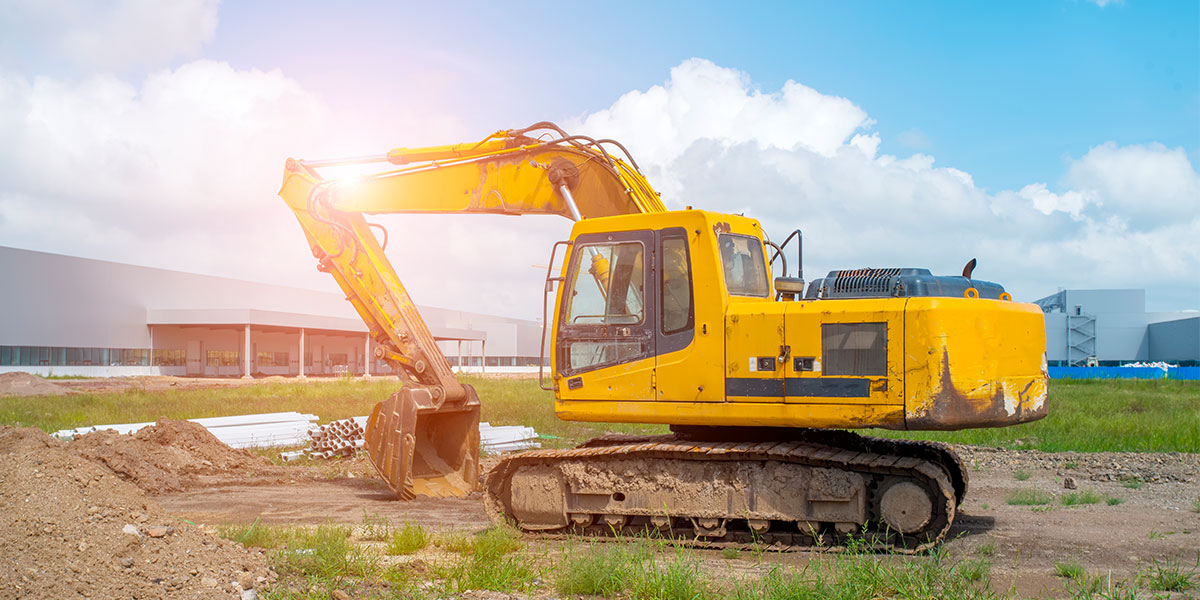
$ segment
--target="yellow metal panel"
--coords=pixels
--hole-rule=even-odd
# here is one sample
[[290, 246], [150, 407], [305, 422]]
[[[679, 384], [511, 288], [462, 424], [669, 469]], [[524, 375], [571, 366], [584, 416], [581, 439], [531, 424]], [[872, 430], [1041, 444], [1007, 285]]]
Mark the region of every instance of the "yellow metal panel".
[[681, 351], [659, 355], [656, 369], [656, 384], [659, 401], [721, 402], [725, 401], [723, 369], [724, 346], [723, 325], [724, 304], [720, 281], [716, 276], [717, 261], [704, 213], [700, 211], [682, 211], [672, 214], [677, 217], [672, 226], [683, 227], [689, 232], [688, 241], [692, 273], [694, 320], [694, 335], [692, 343]]
[[762, 403], [620, 402], [595, 402], [560, 400], [555, 403], [556, 414], [561, 418], [569, 421], [648, 423], [690, 425], [764, 426], [838, 428], [855, 428], [871, 426], [898, 428], [903, 422], [903, 407], [894, 405], [855, 405]]
[[[757, 382], [762, 383], [762, 389], [778, 388], [778, 395], [759, 393], [752, 395], [735, 395], [737, 387], [727, 386], [726, 399], [731, 402], [769, 403], [783, 401], [783, 380], [786, 361], [779, 361], [780, 349], [784, 342], [784, 330], [783, 307], [777, 303], [747, 302], [730, 304], [727, 310], [725, 325], [726, 350], [725, 355], [725, 374], [727, 379], [736, 380], [740, 383]], [[760, 357], [772, 363], [774, 368], [769, 370], [760, 369]], [[738, 386], [745, 389], [751, 385]]]
[[[869, 396], [863, 397], [817, 396], [788, 395], [786, 402], [805, 404], [904, 404], [904, 310], [907, 299], [901, 298], [801, 301], [783, 302], [786, 309], [786, 343], [790, 346], [792, 359], [786, 366], [786, 378], [843, 378], [864, 379], [868, 381]], [[822, 362], [822, 325], [832, 323], [886, 323], [887, 373], [882, 376], [852, 376], [831, 374]], [[795, 357], [813, 357], [815, 365], [812, 371], [795, 371]]]
[[960, 298], [912, 298], [906, 312], [906, 350], [905, 364], [908, 394], [906, 417], [909, 429], [960, 429], [974, 427], [1003, 426], [1040, 419], [1047, 411], [1048, 377], [1046, 370], [1044, 315], [1036, 305], [1008, 301]]
[[[568, 377], [556, 375], [557, 396], [565, 400], [602, 401], [624, 400], [637, 402], [654, 399], [653, 378], [655, 358], [651, 356], [637, 361], [589, 371]], [[569, 381], [576, 378], [580, 379], [580, 385], [575, 389], [570, 389]]]

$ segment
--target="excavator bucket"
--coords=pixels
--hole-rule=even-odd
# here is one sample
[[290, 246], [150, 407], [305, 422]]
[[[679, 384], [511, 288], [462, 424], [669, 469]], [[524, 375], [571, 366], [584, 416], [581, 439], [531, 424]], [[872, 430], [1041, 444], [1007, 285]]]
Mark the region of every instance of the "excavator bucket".
[[432, 402], [429, 390], [420, 387], [404, 388], [375, 406], [369, 418], [365, 433], [365, 445], [371, 462], [399, 499], [408, 500], [418, 495], [437, 497], [457, 497], [466, 496], [477, 489], [478, 483], [480, 405], [474, 389], [468, 388], [468, 400], [462, 403], [438, 405]]

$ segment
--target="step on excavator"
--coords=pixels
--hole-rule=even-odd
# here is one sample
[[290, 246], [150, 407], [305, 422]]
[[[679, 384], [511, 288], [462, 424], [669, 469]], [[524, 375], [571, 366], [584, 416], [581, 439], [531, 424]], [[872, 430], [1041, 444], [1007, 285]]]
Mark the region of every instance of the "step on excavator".
[[[570, 134], [544, 121], [523, 129], [500, 131], [477, 142], [424, 148], [400, 148], [378, 155], [331, 160], [287, 160], [281, 196], [299, 220], [319, 269], [332, 275], [369, 328], [376, 356], [399, 372], [402, 388], [372, 409], [365, 435], [369, 459], [397, 497], [462, 496], [483, 488], [488, 512], [530, 533], [608, 536], [650, 531], [701, 546], [838, 547], [854, 537], [874, 549], [904, 552], [926, 551], [944, 538], [967, 491], [967, 471], [951, 448], [941, 443], [862, 436], [848, 429], [945, 430], [1008, 426], [1040, 419], [1047, 414], [1048, 381], [1042, 311], [1032, 304], [1014, 302], [999, 284], [973, 278], [974, 258], [958, 276], [938, 276], [919, 268], [859, 268], [833, 271], [808, 283], [803, 278], [800, 229], [775, 244], [754, 218], [697, 210], [668, 210], [620, 142]], [[543, 389], [554, 390], [554, 411], [562, 420], [670, 425], [670, 435], [605, 435], [570, 449], [542, 449], [504, 456], [484, 478], [479, 472], [480, 399], [472, 387], [459, 381], [384, 253], [386, 229], [378, 240], [366, 216], [392, 213], [550, 214], [574, 220], [569, 240], [554, 243], [545, 279], [543, 310]], [[351, 178], [331, 175], [347, 167], [360, 172]], [[789, 275], [788, 257], [795, 248], [795, 275]]]

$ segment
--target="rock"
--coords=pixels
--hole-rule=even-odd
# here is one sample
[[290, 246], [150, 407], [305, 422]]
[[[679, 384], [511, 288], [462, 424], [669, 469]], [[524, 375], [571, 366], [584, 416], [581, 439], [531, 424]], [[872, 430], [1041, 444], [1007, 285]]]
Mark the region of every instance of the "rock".
[[202, 577], [201, 580], [201, 585], [208, 587], [216, 587], [218, 584], [218, 580], [214, 578], [210, 577]]
[[135, 525], [126, 523], [121, 531], [126, 534], [133, 535], [140, 537], [141, 533]]
[[243, 571], [238, 577], [237, 581], [243, 590], [249, 590], [255, 588], [255, 583], [253, 575], [249, 572]]
[[335, 600], [351, 600], [351, 597], [345, 592], [341, 590], [334, 590], [330, 596]]
[[244, 589], [241, 593], [241, 600], [257, 600], [257, 592], [253, 589]]
[[134, 562], [133, 558], [129, 557], [126, 557], [121, 560], [122, 567], [126, 568], [130, 568], [133, 566]]
[[161, 538], [172, 532], [172, 528], [165, 526], [154, 526], [146, 529], [144, 533], [153, 538]]
[[1063, 487], [1066, 489], [1077, 489], [1077, 484], [1074, 478], [1070, 477], [1066, 477], [1063, 481]]

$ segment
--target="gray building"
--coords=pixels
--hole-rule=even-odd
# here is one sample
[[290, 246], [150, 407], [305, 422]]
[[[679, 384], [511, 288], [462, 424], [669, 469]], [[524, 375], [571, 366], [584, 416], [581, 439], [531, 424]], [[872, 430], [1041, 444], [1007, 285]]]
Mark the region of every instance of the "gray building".
[[1166, 362], [1189, 366], [1200, 364], [1200, 311], [1145, 312], [1145, 291], [1138, 289], [1098, 289], [1094, 290], [1065, 290], [1035, 301], [1046, 313], [1047, 359], [1052, 366], [1087, 366], [1090, 358], [1103, 366], [1113, 366], [1129, 362]]
[[[0, 371], [26, 371], [42, 374], [102, 376], [137, 375], [186, 375], [199, 376], [389, 374], [385, 364], [372, 359], [373, 346], [364, 324], [343, 295], [18, 249], [0, 246], [0, 279], [5, 284], [0, 299]], [[539, 362], [541, 331], [539, 322], [421, 306], [421, 313], [451, 364], [465, 370], [526, 370]]]

